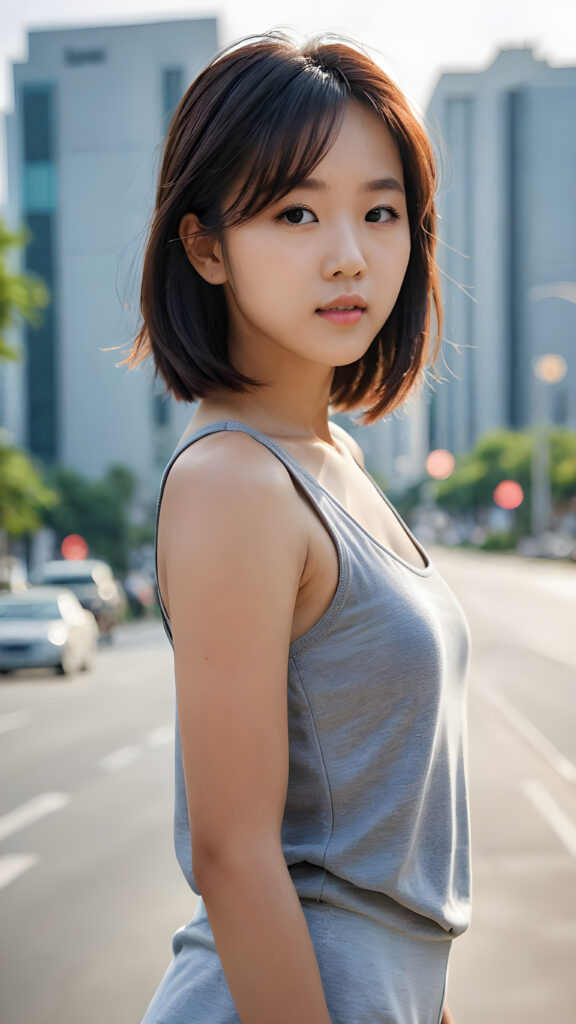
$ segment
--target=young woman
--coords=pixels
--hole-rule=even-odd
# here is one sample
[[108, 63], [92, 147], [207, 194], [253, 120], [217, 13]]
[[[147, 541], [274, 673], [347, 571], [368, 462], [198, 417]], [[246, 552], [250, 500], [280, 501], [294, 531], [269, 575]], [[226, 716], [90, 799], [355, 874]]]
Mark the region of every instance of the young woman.
[[192, 920], [172, 937], [173, 958], [145, 1013], [144, 1024], [447, 1024], [446, 983], [450, 945], [469, 925], [470, 887], [466, 757], [466, 686], [470, 634], [461, 607], [429, 557], [366, 470], [356, 441], [329, 420], [331, 411], [359, 409], [366, 424], [392, 411], [420, 383], [430, 346], [432, 312], [437, 320], [436, 359], [442, 314], [435, 255], [434, 162], [428, 139], [397, 86], [357, 48], [331, 39], [298, 48], [282, 35], [268, 34], [224, 51], [197, 77], [183, 98], [170, 124], [143, 273], [143, 325], [128, 361], [134, 365], [150, 353], [169, 391], [179, 400], [199, 403], [162, 477], [157, 512], [157, 586], [165, 627], [174, 651], [176, 694], [175, 847], [185, 878], [200, 898]]

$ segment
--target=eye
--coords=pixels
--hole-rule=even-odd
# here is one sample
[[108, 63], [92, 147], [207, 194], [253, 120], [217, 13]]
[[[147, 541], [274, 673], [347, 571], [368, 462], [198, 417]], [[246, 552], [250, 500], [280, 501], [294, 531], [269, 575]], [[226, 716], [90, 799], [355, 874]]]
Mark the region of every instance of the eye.
[[307, 208], [299, 206], [294, 206], [285, 209], [280, 213], [276, 219], [292, 225], [292, 226], [316, 222], [316, 218], [312, 211]]
[[[399, 214], [394, 208], [387, 206], [380, 206], [371, 210], [366, 216], [366, 220], [372, 223], [385, 223], [399, 218]], [[383, 214], [388, 216], [382, 216]]]

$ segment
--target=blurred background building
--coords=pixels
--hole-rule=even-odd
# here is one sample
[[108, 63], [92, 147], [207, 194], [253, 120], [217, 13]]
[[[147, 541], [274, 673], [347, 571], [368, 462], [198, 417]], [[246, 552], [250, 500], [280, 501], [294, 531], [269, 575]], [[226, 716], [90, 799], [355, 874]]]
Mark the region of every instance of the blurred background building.
[[98, 478], [110, 463], [122, 463], [139, 475], [143, 498], [156, 495], [159, 469], [164, 466], [191, 412], [187, 406], [160, 399], [149, 366], [131, 372], [113, 365], [126, 356], [121, 350], [106, 352], [102, 349], [128, 343], [138, 322], [138, 281], [148, 221], [151, 216], [162, 141], [172, 112], [186, 88], [218, 46], [216, 18], [118, 26], [32, 31], [28, 34], [28, 61], [13, 65], [14, 109], [6, 118], [7, 162], [7, 224], [13, 229], [25, 223], [34, 238], [24, 253], [24, 269], [40, 274], [52, 292], [53, 302], [44, 312], [41, 328], [24, 328], [16, 341], [24, 352], [22, 362], [0, 364], [0, 425], [10, 432], [14, 440], [47, 465], [56, 462]]
[[576, 322], [576, 67], [552, 68], [544, 61], [535, 59], [530, 48], [502, 49], [488, 70], [478, 73], [449, 73], [441, 76], [430, 100], [427, 116], [433, 130], [437, 125], [450, 155], [439, 154], [444, 180], [437, 206], [441, 215], [439, 261], [442, 268], [446, 309], [445, 337], [462, 351], [445, 344], [447, 386], [438, 385], [429, 406], [429, 444], [459, 453], [469, 451], [481, 434], [496, 428], [523, 429], [530, 426], [537, 380], [531, 368], [534, 358], [553, 351], [568, 363], [567, 376], [554, 389], [554, 407], [550, 412], [551, 422], [576, 429], [576, 366], [573, 358]]
[[[156, 496], [160, 475], [190, 415], [191, 407], [162, 397], [148, 365], [130, 373], [115, 366], [125, 353], [102, 350], [119, 344], [125, 350], [137, 327], [141, 260], [154, 198], [154, 188], [168, 119], [183, 92], [219, 44], [216, 18], [30, 32], [28, 61], [14, 65], [14, 111], [7, 116], [8, 226], [28, 225], [34, 238], [24, 253], [25, 268], [41, 275], [54, 295], [40, 328], [23, 328], [19, 341], [25, 359], [0, 365], [0, 422], [20, 444], [48, 465], [56, 461], [96, 478], [112, 463], [122, 463], [137, 473], [144, 505]], [[554, 388], [551, 421], [576, 428], [576, 370], [571, 352], [576, 331], [576, 191], [576, 67], [551, 67], [526, 48], [501, 50], [486, 71], [442, 74], [433, 92], [425, 117], [441, 171], [438, 252], [446, 311], [444, 341], [438, 368], [446, 383], [429, 378], [420, 398], [412, 397], [399, 411], [372, 427], [356, 429], [370, 468], [381, 473], [394, 492], [422, 479], [427, 452], [440, 446], [456, 454], [468, 452], [487, 429], [529, 427], [538, 382], [531, 368], [535, 357], [552, 351], [567, 360], [568, 372]], [[354, 417], [338, 417], [345, 426], [354, 426]]]
[[[553, 67], [535, 58], [530, 48], [501, 49], [491, 66], [480, 72], [447, 72], [440, 77], [424, 115], [440, 171], [438, 255], [445, 306], [444, 342], [437, 366], [446, 383], [436, 382], [430, 376], [419, 400], [408, 404], [374, 428], [360, 428], [357, 436], [374, 465], [380, 465], [392, 489], [402, 489], [422, 478], [428, 451], [442, 447], [457, 455], [471, 450], [481, 434], [494, 429], [523, 429], [532, 425], [533, 416], [552, 398], [545, 419], [560, 426], [576, 428], [576, 366], [574, 358], [576, 327], [576, 67]], [[553, 352], [567, 361], [567, 374], [552, 390], [533, 374], [535, 358]]]

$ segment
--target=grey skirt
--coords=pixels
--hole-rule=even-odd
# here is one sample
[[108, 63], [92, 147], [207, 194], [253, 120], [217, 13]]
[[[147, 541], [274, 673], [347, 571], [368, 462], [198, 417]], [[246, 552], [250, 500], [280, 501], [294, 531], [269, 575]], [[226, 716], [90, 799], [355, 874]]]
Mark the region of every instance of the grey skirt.
[[[446, 992], [449, 954], [453, 940], [429, 940], [395, 931], [367, 916], [324, 902], [301, 899], [316, 955], [332, 1024], [440, 1024]], [[218, 955], [204, 903], [200, 897], [193, 919], [172, 936], [173, 957], [142, 1020], [142, 1024], [241, 1024]]]

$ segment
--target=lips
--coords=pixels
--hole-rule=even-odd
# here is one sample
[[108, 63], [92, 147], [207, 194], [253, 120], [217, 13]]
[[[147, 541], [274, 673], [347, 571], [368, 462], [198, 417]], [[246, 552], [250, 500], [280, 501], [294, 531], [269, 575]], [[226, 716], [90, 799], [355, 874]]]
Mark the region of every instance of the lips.
[[353, 325], [359, 322], [365, 313], [365, 308], [355, 306], [353, 307], [330, 307], [326, 309], [317, 309], [315, 314], [324, 320], [338, 325], [345, 326]]
[[320, 313], [325, 312], [351, 311], [356, 309], [361, 310], [366, 309], [367, 304], [364, 298], [360, 295], [356, 293], [340, 295], [322, 306], [318, 307], [316, 311]]

